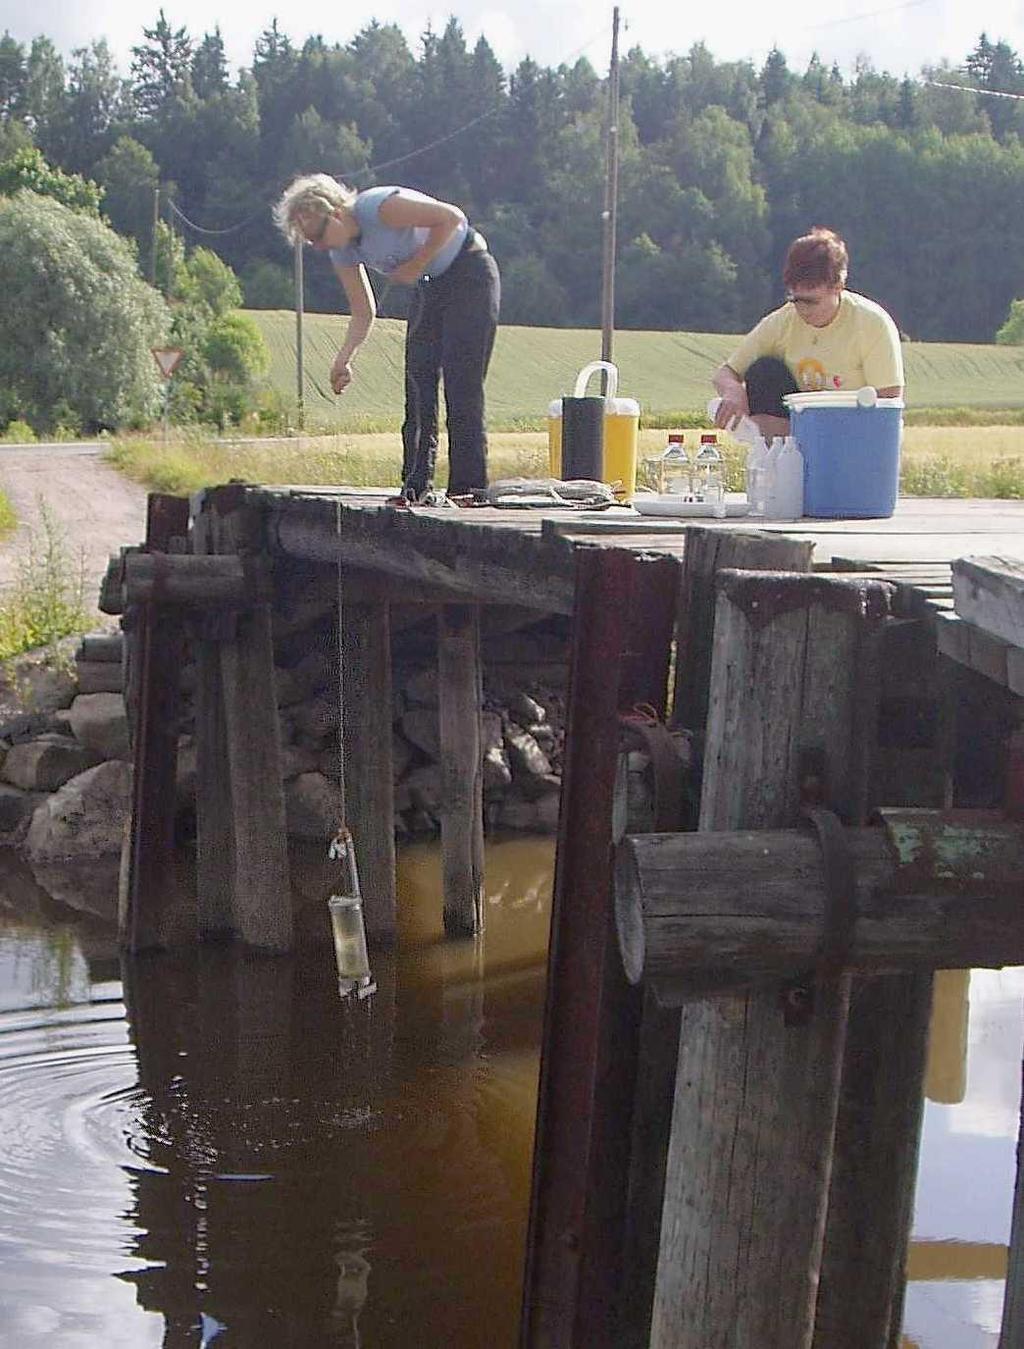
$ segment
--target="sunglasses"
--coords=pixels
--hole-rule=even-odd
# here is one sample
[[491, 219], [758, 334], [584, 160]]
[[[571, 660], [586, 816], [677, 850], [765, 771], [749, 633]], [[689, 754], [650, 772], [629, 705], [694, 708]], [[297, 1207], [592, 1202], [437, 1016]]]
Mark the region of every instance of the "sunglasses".
[[785, 297], [786, 303], [792, 303], [796, 305], [812, 306], [820, 302], [823, 297], [818, 295], [801, 295], [789, 293]]

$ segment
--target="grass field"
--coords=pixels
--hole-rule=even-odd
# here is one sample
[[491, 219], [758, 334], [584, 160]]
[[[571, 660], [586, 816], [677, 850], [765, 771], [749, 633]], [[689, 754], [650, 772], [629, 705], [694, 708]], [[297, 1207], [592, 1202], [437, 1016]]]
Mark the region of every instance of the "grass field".
[[[353, 386], [339, 399], [329, 392], [327, 373], [348, 319], [344, 316], [307, 314], [303, 329], [306, 426], [354, 431], [396, 429], [401, 421], [404, 322], [381, 318], [357, 358]], [[928, 421], [977, 419], [1006, 410], [1005, 420], [1024, 420], [1024, 348], [983, 345], [906, 343], [904, 350], [907, 374], [908, 423], [915, 422], [926, 408]], [[578, 369], [600, 355], [600, 334], [593, 330], [527, 328], [500, 326], [487, 385], [488, 425], [498, 431], [541, 427], [550, 400], [572, 391]], [[737, 338], [724, 334], [621, 331], [614, 336], [614, 354], [620, 373], [620, 394], [639, 400], [646, 425], [693, 424], [711, 396], [710, 373], [733, 349]], [[289, 405], [296, 399], [296, 324], [290, 311], [247, 311], [260, 326], [272, 355], [269, 382]]]

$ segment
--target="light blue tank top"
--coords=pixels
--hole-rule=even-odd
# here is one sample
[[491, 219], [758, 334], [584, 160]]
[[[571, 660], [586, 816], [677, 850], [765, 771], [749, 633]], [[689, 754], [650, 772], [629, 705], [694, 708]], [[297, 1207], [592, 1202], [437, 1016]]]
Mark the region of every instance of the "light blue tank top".
[[[387, 198], [400, 193], [403, 198], [414, 201], [428, 201], [432, 199], [414, 190], [395, 186], [378, 186], [359, 193], [352, 209], [360, 230], [359, 238], [342, 248], [329, 251], [333, 263], [342, 266], [365, 265], [386, 276], [408, 260], [424, 243], [429, 232], [426, 227], [391, 227], [381, 222], [379, 216], [380, 206]], [[459, 253], [468, 231], [468, 223], [463, 220], [447, 243], [431, 262], [427, 275], [437, 277], [446, 271]]]

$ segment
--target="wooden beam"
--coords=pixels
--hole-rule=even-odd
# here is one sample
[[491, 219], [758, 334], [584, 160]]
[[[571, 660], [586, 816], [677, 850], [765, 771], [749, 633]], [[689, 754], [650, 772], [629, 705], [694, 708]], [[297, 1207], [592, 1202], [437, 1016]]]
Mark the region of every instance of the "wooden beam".
[[481, 929], [483, 917], [482, 669], [481, 665], [479, 610], [476, 605], [445, 605], [438, 612], [438, 681], [441, 787], [441, 844], [444, 926], [449, 935], [470, 936]]
[[[821, 848], [808, 830], [641, 835], [625, 839], [616, 856], [616, 925], [628, 979], [681, 980], [704, 971], [728, 971], [737, 982], [801, 973], [814, 964], [822, 945], [828, 897]], [[1024, 961], [1024, 829], [986, 811], [952, 814], [915, 810], [896, 814], [895, 838], [914, 860], [910, 876], [889, 829], [879, 827], [844, 831], [856, 882], [857, 916], [849, 937], [848, 967], [863, 972], [909, 968], [995, 968]]]
[[262, 557], [182, 555], [171, 555], [150, 552], [127, 554], [124, 559], [124, 585], [127, 604], [157, 601], [165, 605], [177, 604], [203, 607], [230, 606], [239, 607], [269, 599], [269, 575], [266, 560]]
[[[646, 1270], [626, 1264], [626, 1252], [643, 1250], [627, 1229], [627, 1207], [640, 1182], [634, 1170], [634, 1150], [643, 1143], [634, 1111], [643, 1056], [640, 995], [624, 979], [615, 944], [609, 859], [612, 841], [612, 812], [618, 753], [618, 714], [644, 701], [663, 714], [679, 569], [674, 560], [597, 547], [581, 547], [578, 552], [567, 733], [548, 966], [547, 1008], [543, 1035], [521, 1338], [523, 1349], [618, 1349], [635, 1342], [631, 1327], [649, 1306], [646, 1285]], [[667, 1105], [652, 1089], [651, 1108]]]
[[956, 612], [962, 617], [987, 633], [1019, 648], [1024, 648], [1024, 561], [1016, 558], [990, 557], [970, 557], [955, 560], [952, 564], [952, 581]]

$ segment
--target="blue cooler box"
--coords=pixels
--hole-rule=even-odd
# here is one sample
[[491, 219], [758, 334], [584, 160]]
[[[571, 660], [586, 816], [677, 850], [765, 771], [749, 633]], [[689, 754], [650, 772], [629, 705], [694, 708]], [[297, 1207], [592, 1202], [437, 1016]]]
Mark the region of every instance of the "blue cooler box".
[[816, 518], [880, 518], [893, 516], [898, 495], [903, 400], [880, 400], [875, 406], [799, 405], [799, 394], [790, 403], [792, 433], [804, 458], [804, 516]]

